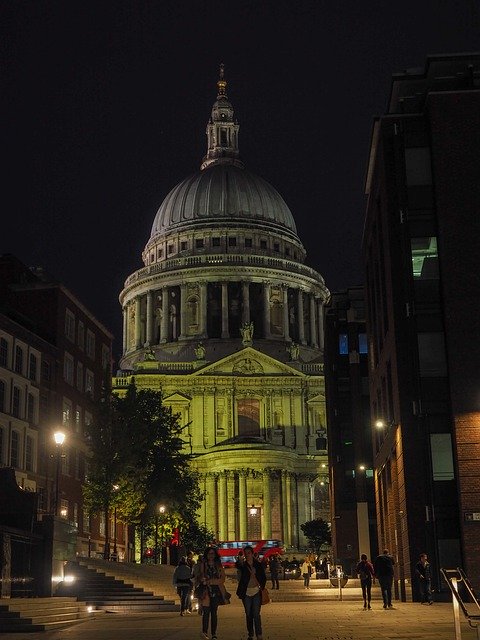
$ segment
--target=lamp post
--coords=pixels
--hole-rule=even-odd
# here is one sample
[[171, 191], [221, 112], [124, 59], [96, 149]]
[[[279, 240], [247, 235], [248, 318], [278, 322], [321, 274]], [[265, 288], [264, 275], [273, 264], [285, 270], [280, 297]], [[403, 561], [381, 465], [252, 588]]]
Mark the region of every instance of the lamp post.
[[[155, 544], [154, 563], [158, 565], [158, 531], [159, 523], [158, 521], [159, 517], [158, 513], [163, 516], [166, 510], [165, 506], [161, 505], [158, 508], [158, 512], [156, 512], [155, 517]], [[163, 549], [163, 526], [162, 524], [161, 539], [161, 546]]]
[[[114, 506], [114, 537], [113, 552], [113, 556], [112, 560], [116, 561], [117, 559], [117, 506], [116, 501], [115, 499]], [[113, 484], [113, 492], [116, 493], [119, 489], [119, 485], [115, 484], [114, 486]]]
[[55, 503], [54, 514], [58, 516], [60, 515], [60, 502], [59, 498], [60, 492], [59, 493], [60, 485], [60, 468], [62, 452], [62, 447], [66, 437], [64, 432], [58, 431], [54, 433], [54, 440], [56, 444], [56, 473], [55, 496]]

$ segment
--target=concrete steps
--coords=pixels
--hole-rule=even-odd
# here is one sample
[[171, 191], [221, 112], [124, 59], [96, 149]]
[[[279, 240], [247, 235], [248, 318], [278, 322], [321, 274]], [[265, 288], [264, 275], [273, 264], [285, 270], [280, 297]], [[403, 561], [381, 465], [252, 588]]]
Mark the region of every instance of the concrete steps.
[[0, 601], [0, 632], [28, 632], [43, 631], [61, 628], [76, 624], [92, 618], [95, 613], [89, 611], [86, 604], [78, 601], [75, 597], [58, 597], [53, 598], [13, 598]]
[[75, 579], [71, 582], [64, 582], [59, 588], [58, 593], [63, 596], [67, 594], [74, 595], [96, 609], [117, 613], [173, 611], [179, 611], [179, 607], [173, 599], [169, 600], [162, 595], [155, 595], [153, 591], [147, 591], [131, 582], [126, 583], [114, 576], [107, 576], [96, 568], [86, 566], [82, 563], [76, 562], [71, 562], [67, 564], [66, 573]]

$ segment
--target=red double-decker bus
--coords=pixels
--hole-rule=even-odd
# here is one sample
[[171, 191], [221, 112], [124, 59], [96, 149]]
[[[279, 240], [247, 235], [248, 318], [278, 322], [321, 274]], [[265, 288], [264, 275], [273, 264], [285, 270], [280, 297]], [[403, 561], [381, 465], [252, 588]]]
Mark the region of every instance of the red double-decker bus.
[[257, 552], [260, 559], [268, 559], [268, 557], [274, 554], [282, 555], [284, 551], [281, 541], [272, 539], [270, 540], [256, 540], [234, 541], [227, 541], [218, 543], [217, 549], [224, 567], [233, 567], [235, 564], [237, 555], [241, 549], [248, 545], [252, 546], [255, 554]]

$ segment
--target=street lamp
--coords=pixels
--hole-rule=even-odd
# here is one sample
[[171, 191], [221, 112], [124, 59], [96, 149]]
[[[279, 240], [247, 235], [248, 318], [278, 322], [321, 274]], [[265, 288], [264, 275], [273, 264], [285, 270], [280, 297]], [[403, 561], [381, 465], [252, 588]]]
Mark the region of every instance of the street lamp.
[[359, 470], [361, 471], [365, 471], [366, 467], [364, 464], [360, 464], [362, 465], [359, 465]]
[[[115, 562], [117, 559], [117, 506], [116, 501], [115, 499], [114, 506], [114, 537], [113, 554], [113, 558], [112, 558]], [[119, 489], [119, 485], [115, 484], [113, 486], [113, 492], [116, 493]]]
[[[155, 517], [155, 549], [154, 560], [155, 564], [158, 564], [158, 514], [162, 515], [166, 512], [166, 507], [161, 504], [158, 508], [158, 512], [156, 512]], [[161, 546], [163, 549], [163, 526], [162, 524], [161, 541]]]
[[375, 427], [378, 429], [382, 429], [386, 426], [384, 421], [381, 419], [379, 419], [375, 421]]
[[256, 516], [258, 512], [258, 508], [253, 505], [252, 505], [249, 510], [249, 514], [252, 516]]
[[66, 437], [65, 433], [58, 431], [54, 433], [54, 440], [56, 444], [56, 475], [55, 498], [55, 507], [54, 512], [56, 516], [61, 515], [60, 510], [59, 490], [60, 484], [60, 468], [62, 452], [62, 447]]

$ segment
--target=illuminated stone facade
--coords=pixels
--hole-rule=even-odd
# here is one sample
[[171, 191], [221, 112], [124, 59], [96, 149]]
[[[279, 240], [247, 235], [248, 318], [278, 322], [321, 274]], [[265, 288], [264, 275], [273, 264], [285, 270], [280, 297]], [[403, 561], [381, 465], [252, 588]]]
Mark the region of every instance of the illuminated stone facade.
[[292, 214], [278, 192], [269, 183], [247, 171], [239, 159], [238, 140], [239, 127], [227, 96], [223, 70], [218, 82], [218, 94], [207, 129], [208, 149], [199, 172], [182, 181], [168, 194], [155, 217], [151, 236], [142, 255], [145, 267], [128, 277], [120, 297], [124, 321], [122, 369], [112, 383], [120, 393], [134, 377], [137, 387], [161, 390], [168, 405], [179, 414], [184, 425], [186, 446], [201, 477], [206, 496], [200, 518], [222, 540], [262, 537], [282, 539], [287, 547], [305, 547], [300, 524], [319, 515], [328, 518], [325, 403], [323, 371], [323, 305], [328, 295], [322, 276], [304, 264], [305, 251], [298, 236]]

